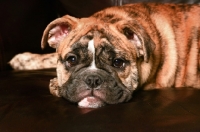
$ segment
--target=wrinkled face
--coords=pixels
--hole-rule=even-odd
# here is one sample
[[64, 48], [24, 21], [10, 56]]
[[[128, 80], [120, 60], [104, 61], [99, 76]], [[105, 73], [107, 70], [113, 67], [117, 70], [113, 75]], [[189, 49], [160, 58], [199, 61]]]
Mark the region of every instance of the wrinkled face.
[[90, 104], [98, 107], [105, 104], [114, 104], [127, 101], [131, 98], [131, 94], [133, 90], [137, 87], [138, 83], [138, 75], [136, 67], [136, 63], [134, 61], [135, 56], [125, 50], [127, 48], [126, 44], [122, 44], [125, 46], [118, 46], [112, 42], [116, 41], [109, 41], [109, 36], [98, 31], [90, 31], [86, 35], [82, 36], [79, 40], [75, 41], [71, 46], [61, 52], [59, 59], [57, 73], [58, 71], [58, 78], [60, 87], [60, 95], [69, 100], [73, 102], [79, 102], [79, 105], [83, 106]]
[[[133, 23], [131, 23], [125, 19], [115, 19], [119, 21], [113, 21], [109, 22], [109, 19], [101, 20], [95, 17], [79, 19], [73, 18], [69, 16], [65, 16], [50, 23], [44, 32], [42, 43], [44, 43], [48, 40], [49, 45], [57, 49], [58, 57], [59, 55], [57, 70], [57, 77], [59, 88], [59, 95], [71, 101], [79, 104], [79, 106], [96, 108], [106, 104], [115, 104], [128, 101], [131, 97], [132, 92], [138, 87], [140, 79], [139, 74], [140, 69], [138, 69], [139, 62], [148, 61], [149, 57], [148, 51], [151, 49], [149, 44], [150, 40], [142, 28], [133, 21]], [[145, 37], [144, 41], [141, 36]], [[98, 15], [99, 16], [104, 18], [104, 16]], [[109, 18], [106, 15], [105, 18]], [[145, 43], [148, 46], [144, 46]]]

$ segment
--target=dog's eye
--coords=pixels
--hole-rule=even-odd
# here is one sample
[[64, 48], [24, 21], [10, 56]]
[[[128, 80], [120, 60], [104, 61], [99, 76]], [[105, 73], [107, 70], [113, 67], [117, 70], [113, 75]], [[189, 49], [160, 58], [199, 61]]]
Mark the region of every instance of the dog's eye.
[[128, 28], [124, 28], [123, 31], [125, 36], [130, 40], [134, 38], [134, 32], [132, 31]]
[[69, 67], [70, 67], [74, 66], [78, 63], [77, 58], [76, 56], [69, 56], [66, 61], [66, 65]]
[[114, 59], [113, 62], [113, 66], [117, 68], [121, 68], [125, 67], [125, 61], [123, 59], [117, 58], [119, 59]]

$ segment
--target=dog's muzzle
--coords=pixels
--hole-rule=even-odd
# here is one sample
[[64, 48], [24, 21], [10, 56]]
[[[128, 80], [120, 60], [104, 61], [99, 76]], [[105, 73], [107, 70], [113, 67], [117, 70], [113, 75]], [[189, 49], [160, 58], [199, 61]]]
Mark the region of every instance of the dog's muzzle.
[[80, 107], [95, 108], [97, 108], [102, 106], [106, 104], [116, 104], [122, 102], [127, 101], [128, 98], [129, 100], [131, 95], [130, 93], [127, 89], [121, 82], [115, 74], [109, 73], [103, 70], [99, 69], [95, 71], [94, 70], [82, 69], [75, 73], [70, 77], [66, 83], [64, 83], [60, 90], [61, 96], [71, 101], [72, 102], [78, 103]]
[[[98, 98], [94, 96], [90, 96], [88, 97], [87, 97], [81, 100], [78, 104], [80, 107], [94, 108], [97, 108], [105, 105], [103, 101], [102, 101]], [[90, 75], [86, 77], [85, 82], [88, 86], [88, 90], [92, 90], [91, 89], [94, 91], [95, 90], [99, 90], [101, 86], [101, 85], [103, 82], [104, 81], [102, 77], [98, 75]]]

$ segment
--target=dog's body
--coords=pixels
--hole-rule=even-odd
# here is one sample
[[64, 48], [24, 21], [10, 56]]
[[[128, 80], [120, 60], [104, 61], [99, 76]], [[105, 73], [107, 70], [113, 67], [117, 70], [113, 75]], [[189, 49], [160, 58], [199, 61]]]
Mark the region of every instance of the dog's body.
[[51, 47], [56, 48], [58, 57], [57, 70], [57, 79], [52, 80], [50, 84], [50, 89], [51, 93], [57, 96], [61, 96], [73, 102], [79, 102], [79, 105], [85, 107], [99, 107], [105, 104], [114, 104], [124, 102], [129, 100], [133, 91], [138, 88], [150, 89], [176, 87], [187, 87], [200, 88], [200, 6], [196, 5], [154, 4], [132, 4], [118, 7], [112, 7], [101, 11], [88, 18], [77, 19], [77, 18], [66, 16], [57, 19], [49, 24], [45, 30], [42, 40], [42, 47], [45, 47], [47, 40]]

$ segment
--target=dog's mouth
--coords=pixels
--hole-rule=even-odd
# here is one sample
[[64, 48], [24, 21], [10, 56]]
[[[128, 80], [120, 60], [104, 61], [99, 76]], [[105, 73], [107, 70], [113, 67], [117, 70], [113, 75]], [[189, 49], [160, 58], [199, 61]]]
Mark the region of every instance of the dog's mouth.
[[95, 70], [86, 69], [86, 71], [83, 67], [83, 69], [73, 73], [67, 81], [60, 87], [59, 91], [61, 96], [70, 101], [77, 104], [81, 108], [98, 108], [107, 105], [112, 104], [116, 104], [128, 101], [131, 97], [132, 91], [127, 88], [116, 75], [111, 75], [104, 70], [98, 69], [100, 70], [94, 71]]
[[93, 96], [89, 96], [84, 98], [78, 103], [79, 107], [84, 108], [98, 108], [104, 106], [105, 104], [102, 100], [97, 97]]

